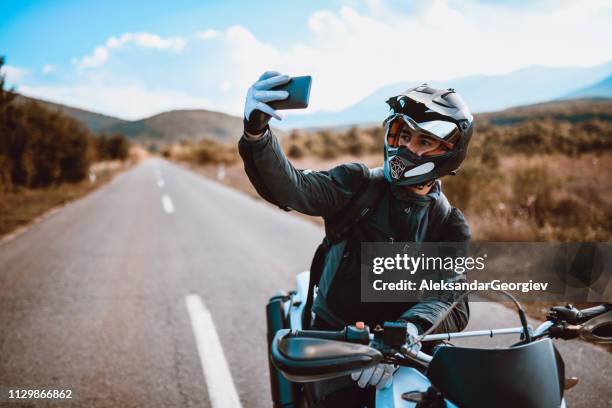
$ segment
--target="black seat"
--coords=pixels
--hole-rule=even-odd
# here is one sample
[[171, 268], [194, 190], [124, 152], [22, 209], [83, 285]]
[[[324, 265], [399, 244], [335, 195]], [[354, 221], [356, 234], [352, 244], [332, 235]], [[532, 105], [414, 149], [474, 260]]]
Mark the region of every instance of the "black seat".
[[462, 407], [501, 407], [541, 408], [559, 407], [563, 396], [564, 366], [562, 359], [550, 339], [544, 339], [528, 344], [510, 348], [482, 349], [443, 346], [437, 350], [426, 374], [431, 382], [449, 400]]

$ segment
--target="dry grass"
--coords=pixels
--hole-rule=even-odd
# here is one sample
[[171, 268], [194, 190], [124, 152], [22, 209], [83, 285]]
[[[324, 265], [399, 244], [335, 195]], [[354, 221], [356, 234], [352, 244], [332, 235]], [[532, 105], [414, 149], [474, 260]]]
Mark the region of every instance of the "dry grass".
[[14, 232], [19, 228], [26, 226], [52, 209], [59, 206], [64, 205], [83, 196], [107, 183], [117, 174], [133, 165], [134, 161], [125, 162], [113, 161], [111, 162], [102, 162], [94, 164], [92, 168], [96, 176], [93, 182], [89, 178], [76, 183], [63, 183], [45, 188], [36, 189], [22, 188], [10, 192], [0, 193], [0, 237], [5, 237]]
[[463, 210], [471, 224], [475, 239], [489, 241], [608, 241], [612, 236], [612, 209], [608, 204], [612, 196], [612, 180], [609, 176], [612, 172], [612, 152], [582, 154], [576, 158], [555, 154], [534, 156], [514, 155], [501, 158], [497, 168], [488, 167], [477, 157], [466, 162], [463, 173], [445, 179], [444, 190], [455, 205]]
[[[454, 177], [443, 178], [444, 190], [453, 204], [464, 211], [472, 229], [474, 239], [485, 241], [584, 241], [595, 240], [606, 241], [612, 239], [611, 210], [608, 204], [612, 198], [612, 153], [606, 152], [600, 154], [584, 154], [578, 157], [570, 157], [559, 154], [536, 156], [516, 155], [500, 158], [497, 167], [485, 173], [480, 155], [467, 162], [464, 170]], [[255, 198], [260, 198], [246, 176], [241, 162], [225, 165], [225, 178], [218, 179], [218, 165], [198, 165], [191, 162], [185, 162], [193, 169], [228, 186], [244, 192]], [[327, 170], [339, 164], [358, 161], [373, 167], [381, 166], [381, 155], [371, 154], [360, 157], [345, 155], [326, 160], [311, 156], [291, 160], [295, 167], [317, 170]], [[320, 217], [305, 217], [321, 226]]]
[[[516, 155], [500, 158], [492, 174], [482, 174], [469, 169], [454, 177], [444, 178], [444, 189], [448, 191], [451, 201], [464, 211], [472, 229], [474, 239], [484, 241], [525, 241], [570, 240], [583, 241], [594, 240], [609, 241], [612, 236], [612, 228], [598, 217], [608, 217], [610, 209], [608, 204], [612, 198], [612, 152], [605, 152], [601, 154], [584, 154], [578, 157], [570, 157], [559, 154], [536, 156]], [[198, 165], [186, 162], [189, 167], [218, 182], [246, 193], [255, 198], [260, 198], [246, 176], [241, 161], [225, 166], [224, 177], [220, 180], [217, 165]], [[340, 164], [358, 161], [373, 167], [381, 166], [382, 154], [371, 154], [360, 157], [345, 155], [328, 160], [310, 156], [291, 160], [295, 167], [317, 170], [326, 170]], [[557, 204], [569, 201], [575, 205], [564, 209], [565, 214], [557, 215], [567, 222], [566, 226], [547, 220], [542, 226], [537, 223], [536, 208], [547, 217], [553, 217], [547, 206], [555, 209]], [[558, 304], [554, 302], [524, 302], [523, 306], [531, 317], [540, 320], [544, 319], [549, 308]], [[322, 226], [322, 218], [291, 212], [291, 213]], [[540, 197], [529, 188], [532, 184], [544, 186], [544, 195]], [[483, 166], [478, 156], [472, 165]], [[578, 304], [579, 309], [589, 307], [593, 304]], [[587, 218], [582, 218], [581, 213], [590, 214]], [[540, 169], [539, 173], [531, 173], [533, 169]], [[543, 204], [536, 205], [538, 199], [542, 200]], [[570, 222], [579, 222], [575, 226]], [[519, 179], [526, 185], [521, 185]]]

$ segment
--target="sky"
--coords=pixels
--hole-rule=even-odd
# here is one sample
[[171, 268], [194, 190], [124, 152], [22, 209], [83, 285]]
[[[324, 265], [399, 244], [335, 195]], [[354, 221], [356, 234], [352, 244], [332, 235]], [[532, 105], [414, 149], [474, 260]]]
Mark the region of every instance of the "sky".
[[291, 2], [262, 0], [257, 2], [204, 0], [196, 1], [100, 1], [66, 0], [47, 1], [3, 0], [0, 10], [0, 54], [6, 57], [5, 73], [9, 84], [21, 93], [126, 119], [138, 119], [171, 109], [201, 108], [241, 115], [247, 89], [264, 71], [272, 69], [291, 75], [313, 75], [310, 110], [340, 110], [355, 103], [383, 86], [400, 82], [444, 80], [478, 74], [500, 75], [528, 66], [592, 66], [612, 60], [612, 0], [517, 0], [410, 0], [344, 0]]

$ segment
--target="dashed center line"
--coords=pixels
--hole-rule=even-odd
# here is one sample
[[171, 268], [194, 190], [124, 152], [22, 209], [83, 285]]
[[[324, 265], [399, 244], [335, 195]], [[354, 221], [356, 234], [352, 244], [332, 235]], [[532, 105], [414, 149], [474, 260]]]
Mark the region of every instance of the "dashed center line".
[[213, 408], [242, 408], [224, 352], [211, 315], [197, 294], [190, 294], [185, 297], [185, 300], [197, 346], [200, 359], [209, 393], [209, 397]]
[[166, 213], [170, 214], [174, 212], [174, 208], [173, 203], [171, 199], [168, 195], [164, 194], [162, 197], [162, 204], [163, 208]]
[[163, 188], [165, 184], [164, 180], [160, 178], [160, 179], [157, 180], [157, 184], [159, 188]]

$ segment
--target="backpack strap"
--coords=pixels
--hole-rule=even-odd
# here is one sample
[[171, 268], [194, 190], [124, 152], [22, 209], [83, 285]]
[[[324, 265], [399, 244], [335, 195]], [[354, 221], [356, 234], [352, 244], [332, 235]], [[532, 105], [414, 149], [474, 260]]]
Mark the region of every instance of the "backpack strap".
[[345, 239], [350, 232], [352, 228], [372, 213], [371, 209], [375, 208], [387, 189], [387, 185], [382, 172], [382, 168], [377, 168], [370, 171], [367, 177], [364, 177], [356, 193], [352, 196], [347, 204], [340, 210], [336, 216], [325, 221], [325, 227], [326, 235], [322, 242], [317, 248], [311, 264], [309, 282], [308, 293], [304, 310], [303, 327], [306, 329], [310, 327], [310, 318], [314, 294], [314, 288], [319, 282], [324, 268], [325, 256], [330, 246]]
[[371, 210], [376, 206], [388, 188], [388, 185], [384, 179], [382, 168], [377, 168], [370, 171], [369, 175], [362, 183], [359, 189], [351, 198], [348, 204], [333, 218], [325, 222], [326, 239], [330, 245], [344, 240], [354, 226], [371, 214]]

